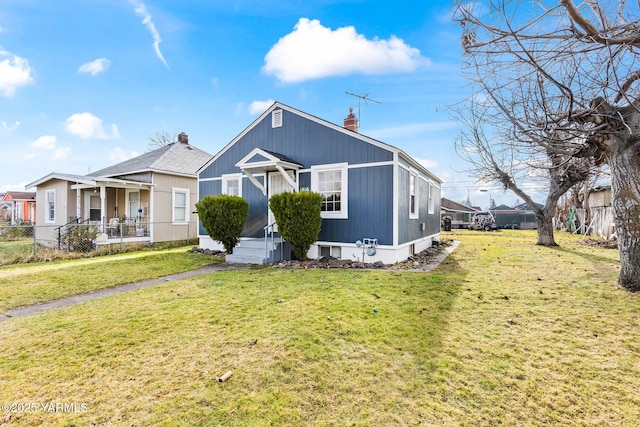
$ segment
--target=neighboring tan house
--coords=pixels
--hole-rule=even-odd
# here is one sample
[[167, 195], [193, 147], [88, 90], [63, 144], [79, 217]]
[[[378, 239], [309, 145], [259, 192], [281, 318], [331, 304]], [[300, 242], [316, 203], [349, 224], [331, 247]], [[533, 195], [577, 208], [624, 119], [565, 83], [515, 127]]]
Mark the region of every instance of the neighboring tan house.
[[0, 221], [7, 222], [12, 224], [27, 223], [34, 223], [36, 219], [36, 192], [8, 191], [5, 193], [0, 195]]
[[197, 238], [197, 216], [194, 212], [198, 199], [197, 172], [212, 156], [188, 143], [188, 136], [182, 132], [174, 143], [87, 175], [76, 175], [51, 173], [27, 185], [27, 189], [36, 187], [37, 213], [37, 241], [54, 246], [62, 228], [75, 224], [91, 224], [97, 226], [110, 241], [143, 242], [152, 243]]
[[441, 200], [441, 218], [450, 217], [452, 229], [465, 229], [469, 227], [472, 216], [480, 210], [451, 200], [443, 197]]
[[[364, 251], [367, 262], [395, 263], [429, 247], [440, 235], [440, 205], [441, 181], [418, 162], [400, 149], [361, 134], [357, 132], [357, 120], [351, 111], [342, 127], [275, 101], [270, 107], [217, 154], [198, 173], [200, 199], [207, 195], [230, 194], [241, 196], [249, 202], [249, 216], [243, 230], [241, 242], [227, 259], [236, 262], [258, 263], [271, 262], [287, 256], [287, 251], [282, 251], [273, 217], [267, 206], [270, 196], [285, 191], [315, 191], [323, 196], [321, 230], [317, 241], [311, 247], [307, 255], [311, 258], [327, 256], [345, 260], [362, 260]], [[212, 240], [201, 226], [200, 231], [200, 246], [207, 248], [221, 248], [220, 244]]]

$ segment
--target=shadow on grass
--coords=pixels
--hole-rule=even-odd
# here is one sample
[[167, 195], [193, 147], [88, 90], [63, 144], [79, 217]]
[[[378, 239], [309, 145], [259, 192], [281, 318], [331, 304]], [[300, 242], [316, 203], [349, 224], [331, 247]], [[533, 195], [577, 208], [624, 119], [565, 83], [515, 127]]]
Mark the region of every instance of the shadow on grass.
[[[595, 254], [589, 253], [574, 249], [572, 249], [562, 246], [555, 246], [553, 247], [545, 247], [551, 250], [560, 252], [564, 254], [568, 254], [580, 257], [592, 262], [597, 263], [610, 263], [616, 260], [615, 259]], [[619, 251], [615, 250], [616, 254]]]

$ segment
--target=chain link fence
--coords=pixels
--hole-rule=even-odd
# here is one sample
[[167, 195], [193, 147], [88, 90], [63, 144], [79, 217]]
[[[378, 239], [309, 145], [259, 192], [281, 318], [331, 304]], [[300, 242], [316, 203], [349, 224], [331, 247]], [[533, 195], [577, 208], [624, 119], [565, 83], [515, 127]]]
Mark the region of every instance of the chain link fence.
[[38, 226], [29, 223], [9, 224], [0, 224], [0, 265], [70, 258], [132, 251], [144, 246], [159, 245], [165, 247], [197, 244], [197, 223], [186, 223], [178, 224], [157, 222], [153, 223], [134, 223], [121, 222], [109, 224], [69, 223], [64, 225]]

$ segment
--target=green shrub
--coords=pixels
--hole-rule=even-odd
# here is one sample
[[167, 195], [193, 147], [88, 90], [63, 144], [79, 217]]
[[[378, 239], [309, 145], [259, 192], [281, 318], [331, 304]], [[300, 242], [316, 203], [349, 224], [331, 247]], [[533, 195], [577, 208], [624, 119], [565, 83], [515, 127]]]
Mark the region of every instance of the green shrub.
[[95, 240], [99, 232], [97, 227], [90, 225], [76, 225], [69, 228], [66, 234], [62, 237], [64, 249], [75, 252], [89, 252], [95, 249], [93, 241]]
[[278, 228], [278, 232], [282, 235], [283, 239], [293, 246], [295, 255], [297, 259], [301, 260], [305, 259], [310, 246], [317, 241], [322, 222], [321, 215], [322, 196], [317, 193], [305, 191], [294, 193], [286, 192], [275, 195], [271, 197], [269, 202], [270, 208], [274, 215]]
[[209, 236], [223, 245], [227, 253], [231, 254], [234, 247], [238, 244], [240, 235], [248, 215], [248, 202], [244, 199], [237, 196], [221, 195], [215, 196], [206, 196], [196, 204], [198, 216]]

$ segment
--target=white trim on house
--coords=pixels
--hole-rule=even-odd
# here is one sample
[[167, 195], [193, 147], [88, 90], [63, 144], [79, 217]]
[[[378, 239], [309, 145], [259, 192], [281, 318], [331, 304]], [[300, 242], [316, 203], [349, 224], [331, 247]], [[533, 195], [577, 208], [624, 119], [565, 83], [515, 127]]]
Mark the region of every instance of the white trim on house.
[[398, 153], [393, 153], [393, 188], [392, 193], [393, 207], [392, 211], [393, 219], [393, 223], [392, 238], [394, 246], [398, 245], [399, 239], [399, 185], [400, 187], [399, 178], [399, 167], [400, 165], [399, 160]]

